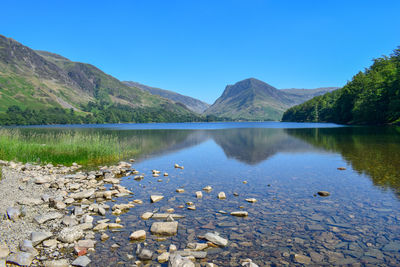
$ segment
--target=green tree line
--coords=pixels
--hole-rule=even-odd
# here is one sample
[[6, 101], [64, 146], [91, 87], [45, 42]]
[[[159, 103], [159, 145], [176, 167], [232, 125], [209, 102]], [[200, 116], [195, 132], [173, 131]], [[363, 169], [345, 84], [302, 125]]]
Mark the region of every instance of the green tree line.
[[314, 98], [302, 104], [293, 107], [289, 109], [283, 114], [282, 121], [309, 122], [332, 122], [342, 124], [375, 124], [400, 123], [400, 45], [389, 57], [385, 56], [373, 60], [373, 64], [363, 72], [356, 74], [343, 88]]
[[33, 109], [29, 108], [23, 109], [18, 106], [10, 106], [5, 113], [0, 113], [0, 125], [36, 125], [59, 124], [91, 124], [114, 123], [136, 123], [159, 122], [191, 122], [214, 121], [225, 120], [214, 116], [202, 116], [191, 113], [179, 113], [169, 110], [168, 107], [150, 108], [133, 108], [129, 106], [118, 104], [107, 105], [97, 104], [93, 102], [89, 102], [86, 106], [82, 107], [83, 112], [76, 112], [72, 109], [55, 108], [39, 109]]

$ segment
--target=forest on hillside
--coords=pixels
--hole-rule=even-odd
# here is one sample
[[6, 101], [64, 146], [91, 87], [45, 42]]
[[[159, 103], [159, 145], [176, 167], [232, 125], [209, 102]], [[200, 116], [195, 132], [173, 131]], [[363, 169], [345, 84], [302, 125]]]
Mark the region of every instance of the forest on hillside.
[[377, 124], [400, 123], [400, 46], [389, 56], [384, 56], [373, 60], [373, 64], [363, 72], [356, 74], [343, 88], [314, 98], [302, 104], [293, 107], [287, 110], [282, 117], [282, 121], [305, 122], [330, 122], [342, 124]]

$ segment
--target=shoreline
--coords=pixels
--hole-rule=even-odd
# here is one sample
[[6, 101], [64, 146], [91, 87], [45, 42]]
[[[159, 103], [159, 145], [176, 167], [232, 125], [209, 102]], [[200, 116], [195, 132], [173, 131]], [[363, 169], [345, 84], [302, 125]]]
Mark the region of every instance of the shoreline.
[[[90, 258], [96, 255], [96, 242], [101, 242], [111, 238], [104, 232], [108, 229], [120, 229], [124, 227], [120, 222], [118, 215], [141, 203], [137, 200], [122, 204], [116, 204], [112, 207], [105, 203], [120, 197], [128, 196], [134, 193], [119, 184], [122, 177], [140, 174], [133, 169], [130, 163], [122, 162], [115, 166], [101, 167], [95, 171], [81, 171], [79, 165], [75, 164], [70, 167], [48, 164], [44, 166], [4, 161], [0, 161], [0, 167], [2, 171], [2, 178], [0, 182], [0, 211], [3, 216], [0, 227], [0, 267], [10, 263], [19, 266], [90, 266]], [[176, 247], [182, 247], [183, 244], [171, 244], [169, 252], [165, 251], [159, 255], [155, 252], [148, 250], [145, 245], [146, 233], [154, 234], [153, 229], [154, 224], [159, 234], [168, 236], [177, 234], [178, 221], [173, 220], [180, 217], [176, 214], [151, 214], [150, 218], [158, 221], [153, 223], [152, 228], [134, 232], [126, 242], [134, 241], [137, 243], [136, 256], [130, 255], [131, 266], [140, 266], [150, 262], [169, 263], [169, 266], [178, 266], [182, 263], [187, 263], [183, 266], [198, 266], [193, 263], [198, 259], [202, 259], [201, 266], [217, 266], [213, 263], [203, 262], [207, 256], [206, 247], [222, 246], [217, 242], [227, 243], [228, 240], [210, 233], [210, 238], [217, 240], [201, 244], [201, 249], [194, 248], [177, 251]], [[258, 266], [249, 259], [242, 260], [242, 266]], [[104, 216], [111, 214], [115, 216], [115, 223]], [[172, 224], [176, 225], [175, 229], [167, 229]]]

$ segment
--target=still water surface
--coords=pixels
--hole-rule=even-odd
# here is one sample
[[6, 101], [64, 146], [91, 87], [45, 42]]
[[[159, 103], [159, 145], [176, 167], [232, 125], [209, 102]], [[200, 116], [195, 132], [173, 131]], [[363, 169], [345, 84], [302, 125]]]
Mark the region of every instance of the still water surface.
[[[134, 261], [128, 259], [128, 254], [135, 256], [136, 244], [129, 242], [129, 236], [132, 231], [144, 229], [147, 233], [146, 246], [154, 251], [175, 244], [180, 249], [186, 248], [188, 243], [204, 242], [197, 237], [214, 231], [230, 241], [228, 247], [208, 249], [207, 262], [215, 262], [219, 266], [239, 266], [241, 259], [250, 258], [260, 266], [277, 265], [302, 265], [295, 261], [294, 253], [307, 256], [313, 265], [341, 265], [400, 266], [400, 127], [341, 127], [331, 124], [264, 123], [200, 123], [196, 124], [129, 124], [105, 126], [96, 126], [96, 131], [115, 134], [126, 139], [133, 138], [140, 141], [140, 152], [132, 167], [146, 175], [142, 181], [136, 181], [131, 177], [125, 177], [121, 183], [135, 194], [131, 197], [118, 199], [116, 203], [126, 203], [134, 199], [142, 199], [144, 203], [119, 216], [125, 228], [118, 232], [107, 232], [111, 238], [96, 245], [96, 253], [92, 255], [92, 266], [130, 265]], [[186, 216], [179, 223], [178, 235], [161, 241], [148, 233], [153, 220], [144, 221], [139, 218], [141, 214], [148, 211], [164, 211], [173, 207], [176, 213]], [[249, 216], [245, 218], [230, 217], [229, 211], [248, 210]], [[195, 192], [208, 185], [214, 187], [210, 193], [203, 192], [203, 199], [196, 199]], [[153, 194], [160, 194], [166, 197], [160, 202], [150, 203], [149, 196]], [[169, 173], [168, 177], [153, 177], [150, 172], [154, 169]], [[196, 211], [178, 207], [190, 201], [196, 205]], [[322, 190], [331, 192], [330, 197], [320, 197], [315, 194]], [[228, 199], [218, 200], [217, 194], [222, 191], [226, 193]], [[252, 204], [245, 201], [246, 198], [257, 198], [257, 202]], [[185, 193], [175, 193], [176, 188], [185, 188]], [[173, 168], [175, 163], [184, 166], [183, 170]], [[115, 250], [110, 247], [116, 243], [121, 247]], [[220, 214], [221, 209], [229, 214]], [[343, 171], [336, 168], [345, 167]], [[115, 216], [109, 215], [113, 221]]]

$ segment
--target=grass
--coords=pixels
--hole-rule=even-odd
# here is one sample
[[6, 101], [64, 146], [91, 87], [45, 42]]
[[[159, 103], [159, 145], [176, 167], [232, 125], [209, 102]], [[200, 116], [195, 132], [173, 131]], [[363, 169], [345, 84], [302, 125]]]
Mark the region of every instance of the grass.
[[138, 145], [126, 144], [116, 136], [111, 134], [102, 134], [98, 132], [83, 132], [67, 130], [50, 132], [48, 131], [40, 131], [34, 132], [21, 129], [0, 129], [0, 159], [5, 160], [9, 160], [44, 164], [48, 163], [70, 165], [74, 162], [87, 166], [94, 166], [107, 163], [115, 162], [123, 158], [137, 154], [139, 149]]

